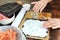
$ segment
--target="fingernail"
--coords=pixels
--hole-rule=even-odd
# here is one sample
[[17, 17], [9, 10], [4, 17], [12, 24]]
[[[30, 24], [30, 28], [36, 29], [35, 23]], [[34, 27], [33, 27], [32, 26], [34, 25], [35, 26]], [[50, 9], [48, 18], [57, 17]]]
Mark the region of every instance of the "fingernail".
[[52, 29], [57, 29], [57, 27], [52, 27]]

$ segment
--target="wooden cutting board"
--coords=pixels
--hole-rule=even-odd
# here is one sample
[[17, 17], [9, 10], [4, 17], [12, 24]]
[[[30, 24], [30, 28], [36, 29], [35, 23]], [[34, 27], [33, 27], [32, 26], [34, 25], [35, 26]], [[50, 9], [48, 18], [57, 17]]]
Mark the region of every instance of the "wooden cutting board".
[[[41, 20], [43, 16], [47, 18], [50, 17], [51, 19], [51, 13], [36, 13], [39, 14], [34, 16], [38, 16], [36, 18], [32, 18], [34, 15], [35, 14], [30, 12], [32, 11], [30, 11], [26, 13], [22, 21], [19, 26], [20, 30], [23, 26], [23, 25], [26, 20], [26, 19], [30, 18], [28, 19], [36, 19]], [[49, 31], [47, 36], [43, 38], [32, 36], [27, 36], [25, 37], [29, 38], [37, 39], [42, 40], [40, 39], [45, 40], [49, 40]]]

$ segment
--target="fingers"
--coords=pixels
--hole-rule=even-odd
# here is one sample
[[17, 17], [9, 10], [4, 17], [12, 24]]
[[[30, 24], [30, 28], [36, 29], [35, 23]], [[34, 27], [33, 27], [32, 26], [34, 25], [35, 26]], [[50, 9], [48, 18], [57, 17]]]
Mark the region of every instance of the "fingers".
[[54, 29], [60, 28], [60, 26], [58, 25], [55, 26], [51, 28]]
[[47, 3], [42, 1], [37, 1], [39, 2], [33, 2], [30, 4], [35, 4], [33, 8], [34, 12], [38, 12], [40, 10], [41, 13], [45, 7], [46, 7]]
[[47, 4], [43, 6], [40, 10], [40, 12], [42, 12], [46, 6]]
[[37, 2], [33, 2], [30, 4], [35, 4], [33, 8], [34, 11], [37, 11], [35, 9], [37, 6], [38, 5]]
[[37, 1], [33, 8], [34, 12], [38, 12], [40, 8], [40, 3], [38, 2]]
[[57, 25], [56, 23], [51, 21], [52, 22], [49, 21], [45, 23], [42, 25], [46, 28], [50, 28], [53, 27]]
[[60, 28], [60, 20], [59, 22], [60, 19], [50, 19], [44, 23], [43, 26], [46, 28], [50, 28], [55, 29]]
[[35, 4], [34, 9], [33, 7], [34, 12], [38, 12], [39, 10], [39, 5], [37, 4]]
[[45, 1], [41, 0], [37, 2], [33, 2], [30, 4], [35, 4], [34, 8], [32, 9], [36, 12], [38, 12], [40, 9], [40, 12], [42, 12], [46, 6], [47, 4], [48, 2], [49, 4], [49, 0]]
[[41, 8], [40, 5], [38, 5], [37, 3], [36, 8], [32, 9], [36, 11], [34, 12], [38, 12], [40, 9]]
[[44, 22], [43, 26], [46, 28], [50, 28], [55, 29], [60, 28], [60, 19], [56, 18], [51, 19], [53, 18], [48, 18], [48, 21]]
[[38, 2], [33, 2], [30, 4], [36, 4]]

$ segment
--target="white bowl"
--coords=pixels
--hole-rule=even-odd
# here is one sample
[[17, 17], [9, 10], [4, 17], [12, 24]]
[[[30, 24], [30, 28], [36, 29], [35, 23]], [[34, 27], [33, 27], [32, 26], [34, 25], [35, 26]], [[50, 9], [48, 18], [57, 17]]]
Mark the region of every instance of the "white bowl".
[[0, 23], [4, 25], [11, 24], [9, 23], [13, 22], [14, 18], [15, 20], [15, 15], [14, 13], [12, 17], [8, 19], [0, 20]]
[[12, 26], [0, 26], [0, 30], [5, 31], [8, 29], [11, 29], [12, 28], [13, 30], [14, 28], [17, 33], [17, 40], [26, 40], [26, 38], [20, 29], [16, 27]]

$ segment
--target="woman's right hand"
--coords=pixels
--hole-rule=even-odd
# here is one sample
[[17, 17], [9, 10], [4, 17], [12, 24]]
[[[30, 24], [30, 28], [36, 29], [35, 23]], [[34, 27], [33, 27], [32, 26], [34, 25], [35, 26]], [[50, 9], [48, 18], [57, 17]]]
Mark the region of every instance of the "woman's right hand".
[[46, 28], [50, 28], [55, 29], [60, 28], [60, 19], [58, 18], [53, 18], [51, 19], [47, 20], [49, 21], [44, 22], [43, 26]]

